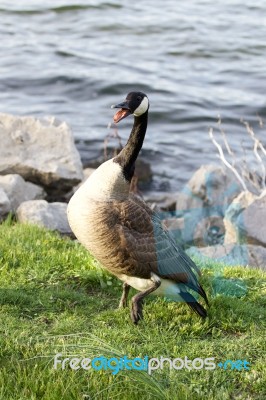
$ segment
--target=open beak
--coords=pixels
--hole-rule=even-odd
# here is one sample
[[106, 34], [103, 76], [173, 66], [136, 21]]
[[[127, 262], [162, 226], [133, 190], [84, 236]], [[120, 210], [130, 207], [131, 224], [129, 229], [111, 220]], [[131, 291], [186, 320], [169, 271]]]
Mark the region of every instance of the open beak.
[[116, 113], [113, 118], [114, 122], [117, 123], [131, 114], [130, 107], [129, 109], [128, 102], [126, 101], [123, 102], [116, 105], [112, 105], [111, 108], [119, 108], [120, 110], [116, 112]]

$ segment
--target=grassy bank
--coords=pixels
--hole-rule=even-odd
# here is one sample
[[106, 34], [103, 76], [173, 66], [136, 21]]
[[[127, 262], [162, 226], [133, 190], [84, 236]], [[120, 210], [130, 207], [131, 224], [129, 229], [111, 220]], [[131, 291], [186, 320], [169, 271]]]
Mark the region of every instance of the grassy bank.
[[[95, 261], [79, 244], [37, 227], [17, 224], [8, 221], [0, 226], [0, 313], [1, 317], [0, 338], [1, 342], [0, 357], [0, 399], [8, 400], [101, 399], [214, 399], [265, 399], [265, 290], [265, 274], [258, 270], [222, 266], [214, 263], [205, 265], [203, 283], [210, 297], [209, 316], [204, 323], [184, 305], [150, 297], [146, 302], [144, 313], [145, 319], [136, 327], [131, 324], [128, 309], [116, 311], [122, 287], [117, 280], [101, 270]], [[115, 375], [111, 371], [75, 370], [69, 369], [53, 369], [53, 357], [57, 352], [67, 356], [90, 357], [102, 355], [111, 356], [145, 357], [196, 358], [215, 357], [215, 361], [246, 359], [250, 364], [250, 370], [226, 370], [219, 368], [212, 370], [170, 370], [166, 367], [149, 375], [145, 372], [135, 371], [122, 371]], [[224, 280], [220, 282], [240, 287], [239, 297], [218, 294], [217, 279], [222, 273]]]

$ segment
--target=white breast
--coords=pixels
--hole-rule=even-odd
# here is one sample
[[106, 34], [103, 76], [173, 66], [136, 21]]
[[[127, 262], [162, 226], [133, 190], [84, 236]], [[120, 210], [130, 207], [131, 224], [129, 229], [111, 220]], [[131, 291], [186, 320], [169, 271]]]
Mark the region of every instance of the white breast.
[[111, 198], [115, 198], [123, 196], [128, 195], [129, 188], [129, 184], [126, 180], [123, 174], [121, 166], [117, 163], [110, 159], [99, 166], [90, 176], [81, 187], [75, 194], [76, 197], [83, 196], [87, 198], [92, 198], [95, 200], [107, 200]]
[[90, 241], [93, 241], [93, 237], [97, 228], [96, 216], [99, 216], [99, 207], [102, 203], [106, 204], [113, 199], [123, 199], [128, 197], [129, 185], [123, 175], [121, 166], [112, 159], [107, 161], [94, 171], [81, 187], [75, 193], [70, 200], [67, 211], [68, 219], [72, 230], [80, 242], [85, 245], [86, 248], [91, 249]]

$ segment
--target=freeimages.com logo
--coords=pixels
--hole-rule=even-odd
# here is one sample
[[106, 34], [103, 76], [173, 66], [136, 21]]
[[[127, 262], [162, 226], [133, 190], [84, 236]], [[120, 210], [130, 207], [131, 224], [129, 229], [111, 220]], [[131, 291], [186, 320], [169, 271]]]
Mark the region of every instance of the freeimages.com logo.
[[172, 359], [167, 357], [151, 358], [147, 356], [143, 358], [138, 357], [132, 358], [128, 358], [127, 356], [119, 357], [113, 357], [109, 358], [102, 356], [92, 358], [86, 357], [82, 358], [76, 357], [68, 357], [62, 358], [62, 353], [57, 353], [54, 358], [53, 369], [64, 369], [69, 368], [73, 370], [80, 370], [78, 369], [99, 371], [106, 370], [104, 371], [111, 370], [113, 375], [114, 375], [123, 370], [131, 370], [146, 371], [150, 375], [155, 370], [167, 368], [170, 370], [179, 370], [183, 369], [192, 370], [215, 370], [217, 367], [226, 370], [235, 370], [239, 371], [244, 370], [249, 370], [249, 362], [246, 360], [227, 360], [224, 362], [215, 363], [215, 357], [202, 358], [198, 357], [191, 360], [186, 356], [183, 358], [176, 358]]

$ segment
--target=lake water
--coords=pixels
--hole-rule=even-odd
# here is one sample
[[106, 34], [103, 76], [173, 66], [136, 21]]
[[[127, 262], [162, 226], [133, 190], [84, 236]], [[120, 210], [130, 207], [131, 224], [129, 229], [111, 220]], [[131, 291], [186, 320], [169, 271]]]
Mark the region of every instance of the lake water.
[[[113, 131], [107, 128], [115, 112], [109, 106], [124, 99], [127, 92], [136, 89], [144, 91], [149, 97], [151, 103], [149, 125], [142, 155], [151, 165], [154, 172], [154, 180], [150, 189], [173, 192], [182, 189], [183, 184], [202, 163], [218, 162], [215, 149], [208, 136], [209, 127], [217, 127], [218, 114], [222, 117], [223, 127], [232, 149], [240, 154], [245, 150], [245, 158], [252, 162], [252, 142], [240, 120], [249, 121], [260, 139], [265, 142], [265, 129], [260, 127], [258, 115], [264, 120], [266, 112], [266, 2], [262, 0], [191, 0], [186, 2], [149, 0], [128, 2], [114, 1], [100, 1], [48, 0], [42, 3], [38, 0], [0, 1], [0, 28], [1, 48], [0, 71], [0, 112], [37, 116], [52, 115], [68, 122], [71, 126], [83, 159], [95, 159], [103, 153], [103, 142], [106, 135]], [[129, 117], [120, 123], [118, 129], [124, 143], [129, 133], [132, 121]], [[216, 128], [217, 139], [222, 140]]]

